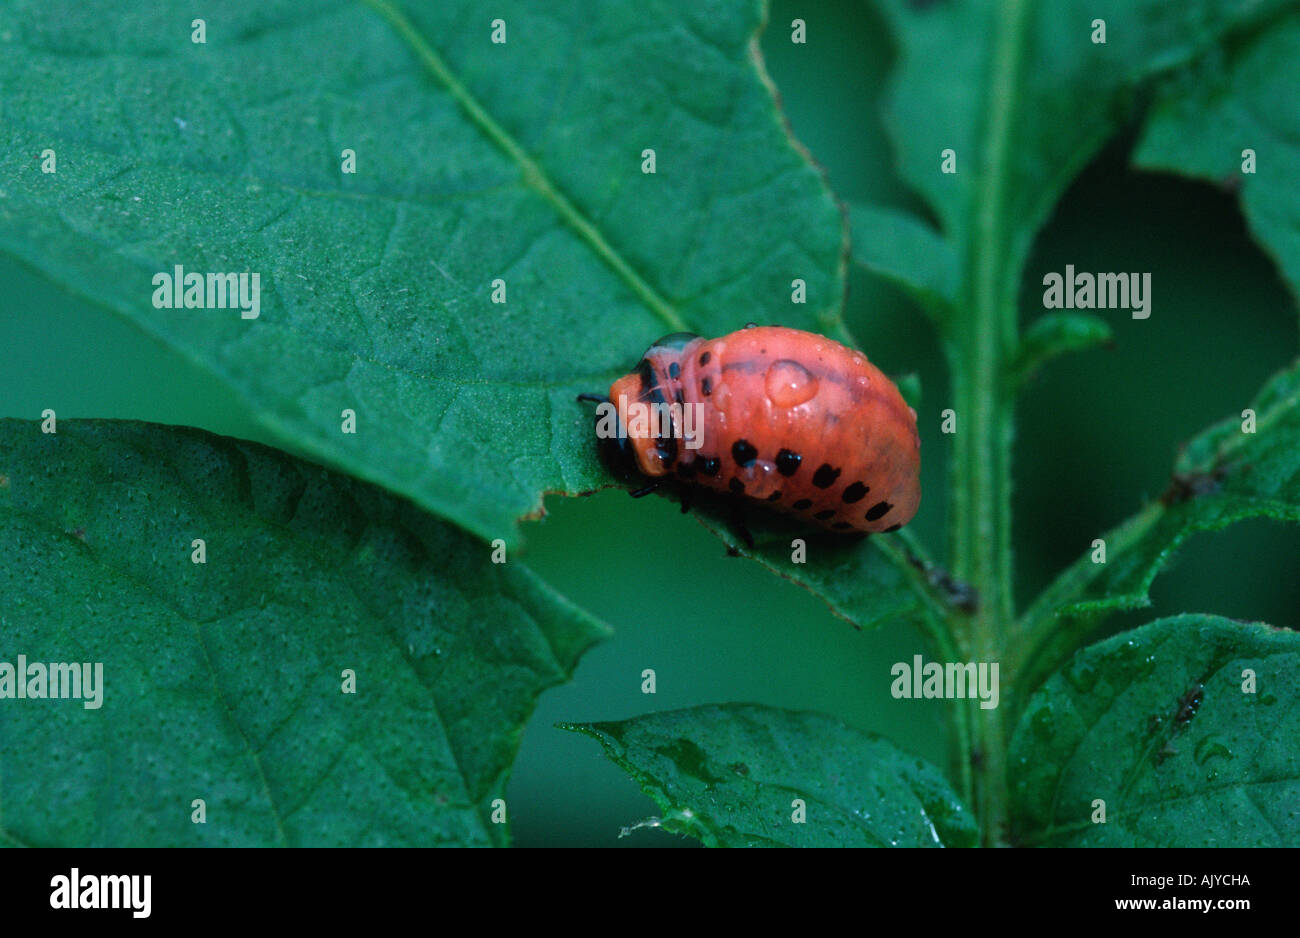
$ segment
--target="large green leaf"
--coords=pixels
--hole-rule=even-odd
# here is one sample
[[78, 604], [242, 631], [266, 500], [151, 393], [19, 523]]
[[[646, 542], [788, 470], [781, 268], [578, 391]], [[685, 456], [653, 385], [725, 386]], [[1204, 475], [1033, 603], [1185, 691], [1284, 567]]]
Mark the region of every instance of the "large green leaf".
[[[1180, 76], [1163, 83], [1134, 160], [1143, 167], [1193, 174], [1221, 185], [1239, 186], [1243, 211], [1257, 240], [1275, 259], [1295, 295], [1300, 298], [1300, 168], [1300, 108], [1295, 107], [1295, 90], [1300, 84], [1300, 5], [1292, 3], [1288, 12], [1260, 29], [1246, 32], [1221, 55], [1207, 56], [1191, 76]], [[1247, 149], [1255, 151], [1254, 172], [1242, 173]]]
[[[789, 137], [756, 51], [764, 4], [750, 0], [696, 5], [654, 0], [528, 2], [380, 0], [266, 0], [193, 11], [143, 0], [14, 0], [0, 10], [0, 249], [193, 358], [242, 396], [279, 442], [391, 489], [485, 537], [516, 538], [515, 519], [541, 508], [541, 492], [590, 490], [607, 479], [593, 455], [590, 412], [573, 401], [576, 391], [604, 389], [660, 335], [686, 325], [716, 335], [755, 320], [834, 331], [843, 291], [845, 225], [823, 179]], [[263, 289], [260, 318], [245, 320], [233, 309], [154, 309], [152, 277], [179, 264], [191, 272], [258, 271]], [[191, 18], [206, 15], [206, 45], [192, 42]], [[344, 408], [357, 411], [357, 434], [339, 433]], [[58, 172], [42, 174], [40, 153], [55, 150]], [[793, 280], [805, 280], [807, 303], [791, 303]], [[343, 150], [356, 153], [356, 174], [340, 172]], [[656, 150], [656, 173], [642, 174], [642, 152]], [[496, 278], [505, 280], [507, 304], [490, 300]], [[504, 20], [506, 43], [491, 42], [495, 19]]]
[[[1031, 699], [1013, 738], [1010, 761], [1016, 841], [1025, 844], [1076, 846], [1300, 846], [1300, 634], [1202, 614], [1160, 620], [1084, 649]], [[1094, 823], [1096, 800], [1104, 801], [1105, 823]]]
[[[564, 726], [597, 739], [609, 757], [632, 776], [658, 805], [663, 816], [647, 823], [669, 831], [687, 834], [711, 846], [971, 846], [975, 837], [974, 821], [937, 769], [903, 753], [887, 741], [860, 732], [823, 715], [744, 704], [725, 704], [652, 714], [621, 721]], [[802, 821], [794, 819], [802, 801]]]
[[[0, 662], [100, 662], [103, 667], [103, 707], [88, 710], [78, 700], [0, 700], [0, 842], [40, 845], [503, 844], [507, 833], [490, 817], [539, 692], [568, 678], [581, 653], [606, 630], [555, 594], [515, 560], [494, 565], [488, 547], [392, 495], [268, 449], [191, 430], [133, 423], [62, 421], [53, 436], [26, 422], [3, 420], [0, 434]], [[207, 824], [190, 823], [193, 799], [206, 801]], [[356, 694], [342, 693], [344, 669], [355, 671]], [[206, 564], [192, 562], [195, 538], [206, 543]]]

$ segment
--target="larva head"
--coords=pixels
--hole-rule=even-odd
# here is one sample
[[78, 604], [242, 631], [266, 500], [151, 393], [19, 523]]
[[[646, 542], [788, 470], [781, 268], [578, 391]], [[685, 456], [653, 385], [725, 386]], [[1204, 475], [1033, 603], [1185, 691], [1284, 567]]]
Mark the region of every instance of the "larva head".
[[631, 442], [627, 436], [621, 420], [615, 415], [614, 419], [616, 432], [612, 433], [601, 432], [604, 418], [598, 409], [596, 416], [596, 421], [600, 459], [613, 476], [621, 482], [630, 483], [636, 480], [640, 471]]
[[664, 422], [670, 414], [669, 405], [682, 403], [680, 376], [681, 361], [686, 350], [700, 339], [694, 334], [681, 332], [664, 336], [651, 345], [633, 371], [612, 383], [609, 393], [610, 400], [618, 410], [619, 454], [625, 465], [633, 459], [640, 474], [653, 478], [662, 477], [672, 470], [679, 454], [679, 440]]

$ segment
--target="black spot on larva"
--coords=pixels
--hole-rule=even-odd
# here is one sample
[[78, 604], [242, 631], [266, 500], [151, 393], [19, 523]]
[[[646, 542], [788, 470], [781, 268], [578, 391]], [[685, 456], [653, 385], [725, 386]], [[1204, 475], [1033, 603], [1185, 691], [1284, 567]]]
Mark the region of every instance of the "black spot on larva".
[[706, 366], [711, 359], [711, 353], [706, 351], [699, 358], [699, 364], [702, 366]]
[[782, 475], [788, 477], [793, 476], [798, 469], [801, 462], [801, 455], [784, 448], [778, 452], [775, 463], [778, 470]]
[[812, 501], [808, 499], [800, 499], [793, 503], [792, 508], [801, 511], [811, 507]]
[[894, 532], [898, 530], [902, 527], [902, 523], [897, 523], [886, 529], [884, 533], [890, 533]]
[[737, 478], [733, 477], [729, 483], [729, 490], [733, 493], [739, 495], [744, 493], [744, 484]]
[[658, 388], [652, 365], [648, 360], [642, 358], [634, 370], [640, 380], [640, 391], [638, 398], [641, 402], [652, 401], [656, 395], [662, 401], [662, 391]]
[[693, 462], [688, 463], [684, 462], [677, 465], [677, 472], [680, 478], [687, 480], [692, 479], [696, 473], [696, 468]]
[[836, 514], [835, 509], [827, 509], [815, 513], [813, 517], [822, 521], [828, 520]]
[[865, 485], [861, 482], [854, 482], [843, 491], [842, 498], [845, 503], [855, 503], [863, 499], [869, 491], [869, 486]]
[[836, 522], [832, 527], [838, 530], [843, 530], [851, 528], [852, 524], [848, 522]]
[[779, 490], [774, 492], [766, 499], [770, 502], [779, 500], [782, 496], [782, 492]]
[[720, 468], [720, 460], [716, 457], [705, 457], [700, 460], [699, 473], [706, 476], [716, 476]]
[[875, 521], [887, 514], [894, 506], [886, 501], [882, 501], [873, 506], [866, 512], [865, 517], [867, 521]]
[[709, 396], [711, 393], [711, 380], [707, 377], [703, 377], [701, 384], [701, 391], [704, 396]]
[[[655, 383], [653, 370], [647, 359], [642, 359], [637, 371], [641, 374], [643, 388], [640, 397], [641, 402], [648, 401], [652, 406], [663, 405], [667, 403], [661, 386]], [[669, 436], [664, 437], [656, 436], [656, 448], [662, 461], [669, 467], [675, 462], [678, 454], [677, 440], [671, 436], [671, 431]]]
[[825, 463], [816, 470], [813, 479], [813, 484], [818, 487], [824, 489], [829, 487], [836, 481], [842, 470], [833, 468], [828, 464]]
[[757, 459], [757, 451], [755, 447], [747, 441], [743, 439], [739, 439], [732, 445], [732, 455], [737, 464], [743, 467], [748, 467]]
[[676, 379], [680, 377], [680, 365], [676, 361], [669, 364], [668, 372], [670, 377]]
[[668, 349], [674, 351], [681, 351], [692, 341], [700, 337], [696, 334], [687, 332], [677, 332], [662, 337], [655, 342], [648, 351], [652, 351], [656, 349]]

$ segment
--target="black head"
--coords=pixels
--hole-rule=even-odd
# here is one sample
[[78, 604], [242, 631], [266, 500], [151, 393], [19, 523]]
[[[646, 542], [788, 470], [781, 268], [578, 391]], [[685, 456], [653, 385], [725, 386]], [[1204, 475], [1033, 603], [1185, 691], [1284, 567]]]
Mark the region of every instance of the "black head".
[[687, 344], [700, 337], [696, 334], [687, 332], [676, 332], [662, 337], [654, 342], [647, 351], [647, 354], [656, 349], [669, 349], [680, 352]]
[[610, 402], [608, 398], [600, 394], [585, 393], [578, 395], [578, 400], [598, 403], [595, 419], [598, 441], [598, 450], [602, 462], [615, 478], [624, 483], [636, 482], [642, 478], [631, 444], [620, 417], [615, 416], [617, 431], [614, 437], [605, 437], [600, 432], [602, 421], [602, 412]]
[[[614, 477], [624, 483], [632, 483], [642, 478], [632, 445], [620, 422], [618, 436], [599, 439], [599, 451], [602, 462]], [[597, 425], [601, 421], [597, 416]]]

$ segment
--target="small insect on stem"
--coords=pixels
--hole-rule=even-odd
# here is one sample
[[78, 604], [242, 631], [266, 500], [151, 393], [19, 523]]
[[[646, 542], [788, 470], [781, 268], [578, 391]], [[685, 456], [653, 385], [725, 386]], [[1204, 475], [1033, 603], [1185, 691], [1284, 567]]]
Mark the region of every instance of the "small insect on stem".
[[979, 594], [974, 586], [955, 578], [944, 569], [919, 557], [908, 548], [904, 548], [905, 556], [908, 562], [925, 576], [929, 585], [940, 592], [949, 604], [970, 614], [977, 613], [979, 606]]
[[1172, 474], [1169, 488], [1160, 496], [1160, 501], [1167, 506], [1176, 505], [1200, 497], [1217, 493], [1221, 489], [1221, 484], [1227, 473], [1227, 467], [1214, 467], [1211, 472], [1179, 473]]

